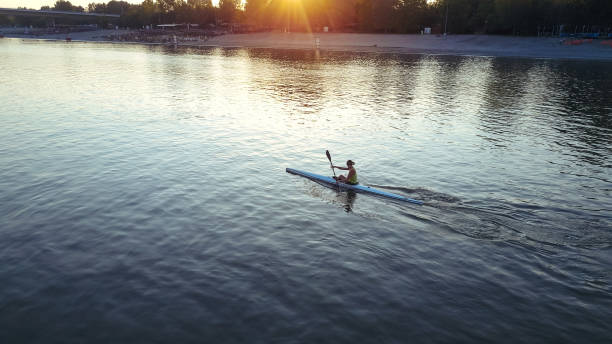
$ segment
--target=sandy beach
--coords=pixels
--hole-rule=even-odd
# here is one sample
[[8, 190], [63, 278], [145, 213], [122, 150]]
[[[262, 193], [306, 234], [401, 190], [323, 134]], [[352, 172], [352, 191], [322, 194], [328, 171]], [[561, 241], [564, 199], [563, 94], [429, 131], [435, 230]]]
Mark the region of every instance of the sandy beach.
[[256, 34], [247, 34], [225, 35], [212, 38], [203, 45], [209, 45], [247, 47], [290, 48], [314, 48], [318, 45], [319, 49], [426, 54], [463, 55], [486, 56], [495, 56], [574, 59], [612, 59], [612, 47], [597, 41], [587, 42], [571, 45], [559, 38], [515, 37], [479, 35], [450, 35], [446, 37], [433, 35], [360, 34], [352, 33], [339, 33], [317, 34], [293, 33], [289, 34], [277, 33], [260, 33]]
[[[483, 35], [450, 35], [446, 37], [435, 35], [364, 34], [356, 33], [294, 33], [264, 32], [266, 33], [226, 34], [204, 39], [193, 39], [186, 41], [179, 39], [177, 44], [181, 46], [267, 48], [284, 49], [319, 49], [324, 50], [393, 53], [486, 56], [527, 57], [534, 58], [611, 60], [612, 60], [612, 46], [609, 40], [571, 40], [559, 38], [519, 37]], [[132, 34], [139, 31], [115, 30], [102, 30], [82, 32], [75, 32], [68, 34], [51, 34], [31, 35], [15, 29], [1, 29], [0, 33], [6, 37], [37, 39], [64, 40], [69, 37], [74, 41], [109, 41], [108, 37]]]

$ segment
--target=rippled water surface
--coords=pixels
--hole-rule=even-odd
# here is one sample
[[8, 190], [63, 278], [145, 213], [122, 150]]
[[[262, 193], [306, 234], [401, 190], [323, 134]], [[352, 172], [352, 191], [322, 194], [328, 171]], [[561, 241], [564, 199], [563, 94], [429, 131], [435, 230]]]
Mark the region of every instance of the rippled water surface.
[[[168, 342], [231, 343], [582, 342], [608, 342], [612, 331], [612, 64], [603, 62], [239, 49], [177, 49], [145, 46], [29, 41], [0, 39], [0, 280], [0, 343], [69, 343]], [[354, 159], [361, 183], [425, 201], [423, 206], [403, 204], [362, 194], [341, 193], [284, 171], [288, 167], [330, 175], [325, 149], [329, 149], [336, 165]]]

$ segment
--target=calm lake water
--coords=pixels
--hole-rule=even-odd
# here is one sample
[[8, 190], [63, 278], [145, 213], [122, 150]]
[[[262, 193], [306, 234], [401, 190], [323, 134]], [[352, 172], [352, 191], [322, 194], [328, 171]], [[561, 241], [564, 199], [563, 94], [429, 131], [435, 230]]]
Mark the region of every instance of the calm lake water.
[[[51, 42], [6, 39], [0, 40], [0, 320], [0, 343], [228, 343], [609, 342], [612, 331], [612, 63], [606, 62], [244, 49], [179, 49], [133, 45]], [[354, 159], [361, 183], [425, 201], [423, 206], [399, 203], [362, 194], [341, 193], [284, 171], [286, 167], [332, 175], [324, 150], [329, 149], [336, 165]]]

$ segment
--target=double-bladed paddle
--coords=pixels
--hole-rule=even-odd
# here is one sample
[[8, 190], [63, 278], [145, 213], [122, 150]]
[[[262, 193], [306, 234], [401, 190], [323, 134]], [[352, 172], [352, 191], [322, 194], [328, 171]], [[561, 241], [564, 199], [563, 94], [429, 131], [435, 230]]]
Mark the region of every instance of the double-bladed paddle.
[[326, 150], [326, 155], [330, 163], [330, 167], [332, 168], [332, 171], [334, 175], [334, 179], [336, 179], [335, 171], [333, 167], [331, 156], [328, 150]]
[[338, 191], [340, 191], [340, 185], [336, 177], [334, 168], [332, 162], [331, 156], [328, 150], [326, 150], [326, 155], [330, 163], [330, 167], [332, 168], [332, 171], [334, 175], [334, 179], [336, 180], [336, 183], [338, 187]]

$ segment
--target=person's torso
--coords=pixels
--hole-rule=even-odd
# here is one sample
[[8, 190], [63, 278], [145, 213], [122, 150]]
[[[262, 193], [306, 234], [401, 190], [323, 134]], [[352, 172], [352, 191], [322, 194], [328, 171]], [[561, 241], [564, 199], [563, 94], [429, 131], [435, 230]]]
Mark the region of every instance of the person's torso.
[[352, 171], [352, 175], [349, 177], [348, 182], [352, 184], [356, 184], [358, 183], [357, 174], [356, 170], [353, 167], [350, 171], [349, 169], [349, 173], [350, 175]]

